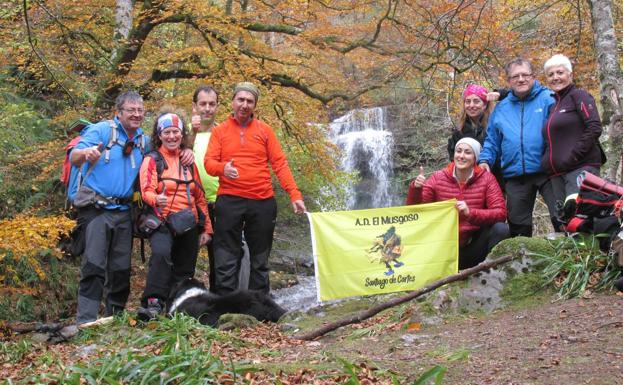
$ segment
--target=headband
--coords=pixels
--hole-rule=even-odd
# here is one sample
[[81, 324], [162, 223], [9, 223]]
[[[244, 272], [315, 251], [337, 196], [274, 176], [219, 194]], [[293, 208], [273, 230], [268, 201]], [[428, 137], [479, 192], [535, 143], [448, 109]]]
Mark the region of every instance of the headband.
[[182, 120], [180, 119], [178, 115], [171, 113], [166, 113], [158, 118], [157, 125], [157, 134], [160, 135], [164, 129], [171, 127], [177, 127], [184, 132], [184, 128]]

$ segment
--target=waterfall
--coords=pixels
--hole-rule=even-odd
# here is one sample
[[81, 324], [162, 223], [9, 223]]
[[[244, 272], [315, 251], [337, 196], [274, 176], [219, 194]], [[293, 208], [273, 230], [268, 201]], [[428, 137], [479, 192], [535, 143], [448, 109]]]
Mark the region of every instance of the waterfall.
[[358, 171], [361, 178], [359, 183], [353, 186], [349, 186], [348, 209], [356, 209], [387, 207], [392, 206], [393, 197], [390, 191], [390, 179], [393, 175], [393, 161], [392, 156], [393, 138], [392, 133], [386, 130], [386, 107], [376, 107], [375, 108], [354, 110], [330, 123], [332, 141], [343, 151], [343, 157], [341, 163], [341, 169], [348, 172]]

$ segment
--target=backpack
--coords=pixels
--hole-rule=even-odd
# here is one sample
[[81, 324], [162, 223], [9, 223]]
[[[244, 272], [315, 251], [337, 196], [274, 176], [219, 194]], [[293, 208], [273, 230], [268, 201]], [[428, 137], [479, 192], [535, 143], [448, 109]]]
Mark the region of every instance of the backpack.
[[[69, 142], [65, 148], [65, 158], [62, 165], [60, 180], [65, 189], [66, 196], [65, 203], [66, 212], [70, 209], [76, 192], [83, 180], [87, 177], [91, 170], [93, 165], [89, 168], [83, 178], [81, 168], [71, 164], [70, 154], [73, 149], [81, 140], [82, 136], [78, 135]], [[110, 158], [110, 151], [114, 145], [125, 146], [125, 141], [118, 139], [119, 136], [116, 122], [113, 120], [106, 120], [109, 124], [111, 131], [110, 139], [104, 149], [104, 159], [107, 164]], [[69, 127], [68, 132], [80, 132], [80, 134], [92, 124], [92, 123], [84, 119], [78, 119]], [[143, 155], [147, 146], [145, 135], [141, 135], [141, 139], [139, 143], [139, 150]]]
[[615, 216], [615, 212], [619, 209], [623, 195], [623, 188], [585, 171], [578, 175], [579, 193], [568, 196], [563, 207], [561, 219], [567, 232], [582, 232], [596, 234], [606, 234], [610, 235], [600, 240], [600, 247], [605, 250], [609, 248], [611, 239], [618, 231], [620, 227], [619, 219]]
[[[90, 221], [95, 216], [78, 217], [76, 212], [73, 208], [72, 204], [74, 196], [82, 182], [88, 175], [92, 169], [93, 165], [89, 168], [82, 178], [82, 168], [72, 165], [70, 159], [70, 154], [73, 148], [79, 143], [82, 138], [81, 133], [91, 125], [92, 123], [84, 119], [78, 119], [67, 129], [68, 133], [79, 132], [80, 134], [74, 138], [65, 146], [65, 158], [62, 165], [60, 181], [65, 190], [65, 211], [70, 218], [77, 219], [77, 223], [70, 233], [68, 239], [61, 242], [61, 249], [63, 253], [72, 257], [78, 257], [83, 253], [85, 245], [85, 233], [86, 227]], [[108, 120], [111, 131], [110, 139], [105, 148], [105, 161], [108, 162], [110, 149], [116, 144], [124, 146], [125, 142], [118, 139], [118, 135], [117, 124], [112, 120]], [[144, 154], [146, 146], [146, 139], [143, 134], [139, 143], [140, 154]], [[142, 255], [144, 261], [144, 251]]]

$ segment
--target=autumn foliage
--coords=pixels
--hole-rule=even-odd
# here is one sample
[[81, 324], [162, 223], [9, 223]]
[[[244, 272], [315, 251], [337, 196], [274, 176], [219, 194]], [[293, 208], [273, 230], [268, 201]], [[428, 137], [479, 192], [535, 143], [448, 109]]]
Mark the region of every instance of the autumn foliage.
[[[150, 110], [164, 103], [189, 108], [191, 91], [199, 84], [213, 84], [221, 93], [220, 121], [228, 114], [227, 104], [233, 84], [241, 80], [254, 81], [261, 86], [259, 116], [283, 132], [285, 138], [307, 153], [301, 172], [320, 171], [330, 180], [335, 157], [325, 144], [324, 132], [309, 122], [327, 122], [330, 113], [357, 106], [403, 103], [424, 95], [456, 114], [458, 109], [458, 93], [466, 82], [480, 82], [490, 87], [504, 85], [502, 66], [510, 58], [520, 54], [533, 60], [538, 74], [541, 63], [553, 53], [564, 53], [572, 58], [583, 87], [596, 92], [597, 84], [588, 5], [584, 3], [516, 0], [504, 2], [481, 0], [450, 2], [440, 0], [332, 1], [203, 1], [183, 0], [161, 1], [92, 1], [70, 2], [63, 0], [21, 2], [14, 0], [0, 19], [3, 40], [13, 42], [0, 53], [0, 63], [9, 69], [8, 80], [39, 96], [52, 97], [65, 104], [57, 112], [61, 125], [80, 115], [94, 119], [107, 116], [113, 100], [123, 89], [134, 88], [147, 98]], [[123, 4], [128, 7], [125, 22], [118, 20]]]
[[19, 215], [14, 218], [0, 220], [0, 264], [4, 266], [0, 279], [0, 289], [25, 289], [26, 284], [6, 260], [10, 256], [14, 265], [24, 259], [42, 281], [46, 279], [46, 273], [42, 267], [39, 258], [43, 252], [52, 255], [58, 258], [62, 258], [62, 254], [58, 246], [60, 238], [67, 235], [76, 223], [63, 215], [40, 217], [29, 215]]
[[[78, 2], [65, 0], [35, 1], [10, 0], [0, 14], [0, 39], [8, 43], [0, 47], [1, 82], [9, 86], [7, 92], [47, 103], [58, 133], [78, 116], [93, 120], [110, 117], [113, 98], [126, 89], [137, 89], [145, 98], [149, 112], [166, 103], [190, 110], [192, 92], [197, 85], [212, 84], [220, 93], [221, 108], [216, 120], [222, 121], [228, 114], [232, 85], [241, 80], [254, 81], [261, 89], [257, 115], [276, 129], [286, 150], [296, 178], [308, 201], [323, 202], [334, 198], [324, 193], [323, 186], [340, 184], [345, 177], [336, 171], [337, 150], [328, 141], [324, 124], [338, 114], [353, 107], [398, 104], [417, 111], [418, 103], [431, 103], [455, 118], [460, 108], [460, 92], [466, 83], [477, 82], [491, 88], [505, 84], [502, 65], [518, 54], [533, 60], [537, 77], [542, 79], [540, 68], [543, 61], [554, 53], [564, 53], [573, 59], [575, 80], [595, 95], [598, 87], [590, 25], [590, 10], [585, 2], [511, 0], [503, 2], [476, 0], [450, 2], [442, 0], [329, 1], [175, 0], [166, 1], [88, 0]], [[5, 175], [7, 190], [18, 191], [0, 202], [1, 216], [13, 215], [12, 207], [21, 207], [47, 183], [48, 189], [61, 161], [64, 138], [19, 155]], [[21, 217], [5, 221], [21, 238], [0, 238], [17, 258], [24, 252], [23, 241], [31, 242], [32, 250], [54, 250], [54, 245], [36, 243], [34, 234], [51, 242], [55, 235], [38, 226], [61, 217]], [[37, 170], [27, 185], [18, 176], [22, 170]], [[23, 253], [24, 258], [33, 258], [34, 253]], [[146, 128], [154, 117], [147, 115]]]

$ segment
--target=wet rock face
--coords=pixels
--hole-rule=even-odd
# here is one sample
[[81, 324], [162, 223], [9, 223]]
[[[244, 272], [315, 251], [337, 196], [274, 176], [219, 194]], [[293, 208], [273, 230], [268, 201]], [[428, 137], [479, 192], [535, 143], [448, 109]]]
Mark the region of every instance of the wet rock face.
[[399, 105], [387, 107], [387, 129], [394, 135], [394, 146], [393, 150], [394, 158], [393, 170], [395, 175], [409, 173], [416, 165], [423, 165], [432, 169], [441, 168], [448, 159], [446, 147], [447, 141], [451, 134], [453, 125], [448, 118], [445, 111], [432, 105], [421, 104], [417, 105]]
[[340, 170], [357, 174], [360, 179], [359, 183], [349, 186], [347, 207], [353, 209], [391, 206], [393, 201], [389, 183], [393, 175], [393, 148], [394, 142], [392, 133], [387, 130], [386, 107], [369, 108], [352, 110], [330, 123], [331, 141], [339, 147], [342, 153], [342, 157], [340, 161]]
[[348, 202], [348, 208], [360, 209], [375, 207], [387, 207], [402, 202], [403, 198], [399, 192], [404, 182], [399, 174], [408, 173], [417, 165], [424, 165], [431, 169], [441, 168], [448, 160], [446, 144], [453, 127], [444, 109], [434, 105], [425, 98], [420, 98], [418, 102], [370, 108], [354, 109], [336, 118], [329, 124], [332, 141], [342, 150], [344, 157], [341, 162], [341, 169], [348, 172], [356, 172], [361, 180], [351, 188], [351, 196]]

